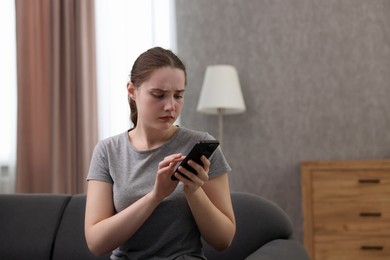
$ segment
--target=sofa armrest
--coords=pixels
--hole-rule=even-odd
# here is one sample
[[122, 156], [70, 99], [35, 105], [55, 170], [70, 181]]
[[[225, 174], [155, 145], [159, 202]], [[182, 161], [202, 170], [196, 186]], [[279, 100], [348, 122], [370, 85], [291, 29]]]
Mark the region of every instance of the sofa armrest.
[[236, 233], [231, 246], [226, 250], [222, 252], [217, 252], [204, 242], [204, 250], [206, 257], [210, 260], [232, 260], [243, 259], [265, 244], [276, 239], [287, 239], [291, 237], [293, 232], [292, 223], [287, 215], [279, 206], [267, 199], [253, 194], [237, 192], [232, 192], [231, 194], [234, 211], [236, 219]]
[[310, 260], [306, 252], [301, 243], [296, 240], [292, 239], [278, 239], [269, 242], [248, 256], [245, 260], [283, 260], [287, 259], [292, 260]]

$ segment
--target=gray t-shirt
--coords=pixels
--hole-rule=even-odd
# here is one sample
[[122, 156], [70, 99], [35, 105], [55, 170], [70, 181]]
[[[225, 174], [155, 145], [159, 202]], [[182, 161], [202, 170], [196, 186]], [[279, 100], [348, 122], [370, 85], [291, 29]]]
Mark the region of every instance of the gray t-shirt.
[[[159, 162], [169, 155], [176, 153], [188, 154], [195, 143], [201, 140], [209, 140], [214, 139], [210, 134], [179, 127], [176, 132], [169, 141], [157, 148], [145, 151], [140, 151], [133, 147], [128, 138], [128, 131], [101, 141], [96, 146], [92, 157], [87, 180], [98, 180], [113, 184], [113, 199], [115, 208], [118, 213], [151, 191], [154, 185]], [[173, 259], [185, 255], [192, 256], [204, 259], [200, 238], [200, 234], [183, 193], [183, 184], [179, 183], [175, 191], [162, 202], [134, 235], [125, 243], [113, 251], [110, 259]], [[209, 159], [211, 163], [209, 173], [211, 179], [231, 170], [219, 147]]]

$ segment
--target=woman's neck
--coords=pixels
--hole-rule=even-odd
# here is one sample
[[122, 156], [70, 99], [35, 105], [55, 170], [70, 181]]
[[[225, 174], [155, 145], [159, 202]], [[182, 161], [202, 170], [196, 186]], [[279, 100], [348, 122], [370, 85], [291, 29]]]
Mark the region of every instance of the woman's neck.
[[177, 129], [173, 124], [169, 129], [163, 130], [151, 129], [147, 130], [142, 127], [138, 126], [128, 132], [128, 136], [131, 143], [136, 149], [141, 150], [150, 150], [158, 147], [162, 145], [168, 141], [175, 133]]

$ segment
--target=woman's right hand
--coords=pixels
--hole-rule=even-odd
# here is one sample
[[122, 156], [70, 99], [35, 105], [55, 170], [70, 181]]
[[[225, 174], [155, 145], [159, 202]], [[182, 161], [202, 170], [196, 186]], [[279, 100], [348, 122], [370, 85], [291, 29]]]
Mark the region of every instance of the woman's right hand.
[[164, 158], [164, 160], [159, 163], [156, 177], [156, 181], [152, 192], [153, 196], [161, 201], [162, 200], [173, 192], [177, 186], [179, 182], [175, 181], [172, 181], [171, 177], [173, 174], [177, 163], [181, 162], [185, 157], [180, 153], [176, 154], [173, 154]]

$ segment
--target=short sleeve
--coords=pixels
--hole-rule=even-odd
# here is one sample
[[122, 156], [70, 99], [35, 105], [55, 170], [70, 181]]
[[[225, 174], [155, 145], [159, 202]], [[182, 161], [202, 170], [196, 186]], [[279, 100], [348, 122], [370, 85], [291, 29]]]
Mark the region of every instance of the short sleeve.
[[[226, 159], [224, 155], [220, 146], [219, 146], [213, 154], [209, 159], [211, 164], [210, 166], [209, 173], [209, 178], [211, 179], [221, 175], [225, 173], [231, 172], [231, 168]], [[207, 133], [206, 138], [207, 140], [211, 140], [215, 139], [213, 136]]]
[[113, 183], [113, 180], [110, 175], [108, 162], [107, 158], [108, 154], [103, 141], [100, 141], [95, 147], [93, 153], [90, 164], [87, 180], [97, 180], [106, 182], [111, 183]]

